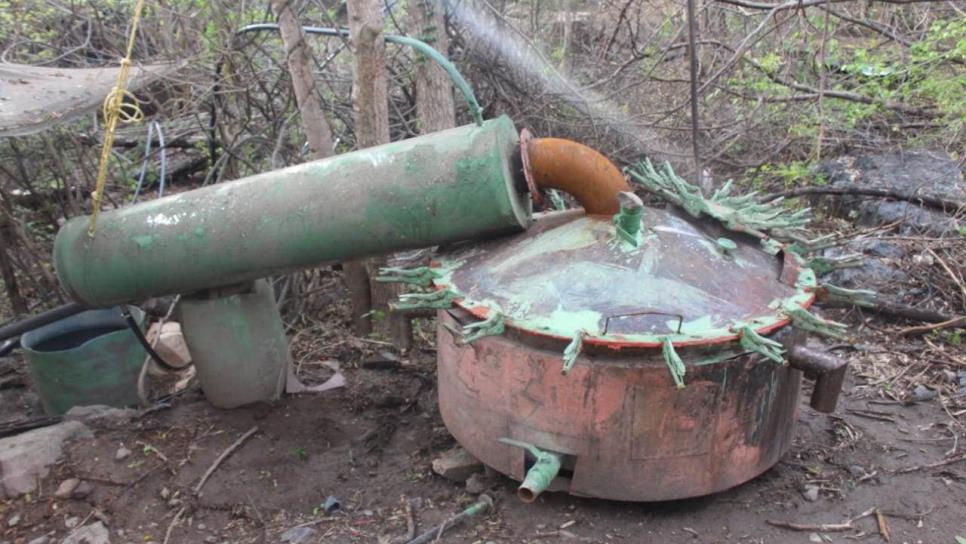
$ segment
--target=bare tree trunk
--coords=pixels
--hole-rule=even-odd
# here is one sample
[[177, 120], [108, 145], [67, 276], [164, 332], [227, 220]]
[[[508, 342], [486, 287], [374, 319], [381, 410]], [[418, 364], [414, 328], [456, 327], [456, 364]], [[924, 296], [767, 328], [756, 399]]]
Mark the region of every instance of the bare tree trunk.
[[562, 50], [559, 69], [562, 74], [568, 77], [572, 75], [573, 61], [573, 33], [578, 5], [578, 0], [570, 0], [564, 10], [563, 32], [562, 43]]
[[[316, 90], [312, 58], [300, 24], [292, 6], [293, 0], [272, 0], [272, 7], [277, 15], [280, 32], [286, 52], [286, 59], [300, 114], [301, 126], [307, 137], [312, 156], [316, 159], [332, 156], [334, 149], [332, 136], [323, 114], [321, 101]], [[350, 294], [354, 329], [356, 334], [365, 335], [371, 331], [371, 323], [367, 315], [371, 306], [368, 274], [365, 266], [360, 262], [345, 262], [343, 266], [344, 279]]]
[[0, 269], [8, 298], [15, 316], [20, 317], [28, 312], [28, 307], [26, 302], [20, 292], [14, 269], [9, 257], [8, 253], [12, 248], [12, 244], [10, 244], [11, 237], [8, 231], [10, 227], [6, 213], [0, 214]]
[[[388, 114], [388, 94], [383, 29], [382, 2], [378, 0], [348, 0], [347, 6], [350, 36], [350, 43], [354, 50], [354, 65], [352, 99], [354, 112], [356, 141], [359, 149], [384, 144], [390, 141]], [[375, 314], [387, 318], [379, 321], [379, 332], [390, 335], [397, 347], [404, 348], [408, 346], [408, 339], [401, 339], [404, 332], [400, 315], [391, 315], [388, 310], [389, 300], [396, 295], [398, 290], [387, 284], [382, 284], [372, 281], [379, 267], [386, 265], [384, 257], [367, 260], [365, 265], [370, 275], [369, 289], [371, 307]]]
[[322, 111], [322, 105], [317, 93], [311, 54], [307, 44], [300, 24], [292, 6], [293, 0], [272, 0], [272, 7], [277, 16], [280, 32], [286, 52], [286, 60], [300, 114], [302, 128], [306, 135], [313, 157], [318, 159], [333, 155], [333, 140]]
[[[456, 123], [455, 116], [455, 109], [452, 83], [443, 69], [429, 59], [422, 56], [418, 62], [416, 69], [416, 106], [420, 133], [424, 134], [454, 127]], [[449, 46], [449, 38], [445, 29], [445, 21], [442, 3], [438, 0], [417, 0], [412, 8], [412, 22], [416, 37], [428, 43], [447, 56]]]

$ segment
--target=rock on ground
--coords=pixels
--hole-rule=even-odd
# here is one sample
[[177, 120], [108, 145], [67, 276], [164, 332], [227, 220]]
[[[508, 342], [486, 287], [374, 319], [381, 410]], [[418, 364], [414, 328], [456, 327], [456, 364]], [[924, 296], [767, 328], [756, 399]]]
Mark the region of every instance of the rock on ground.
[[439, 457], [432, 462], [432, 468], [434, 472], [443, 477], [458, 483], [464, 483], [473, 474], [484, 470], [483, 464], [461, 447], [457, 446], [445, 452]]
[[37, 485], [37, 481], [48, 474], [50, 466], [58, 461], [62, 453], [64, 443], [71, 439], [93, 437], [91, 431], [82, 423], [75, 421], [65, 421], [56, 425], [33, 430], [0, 440], [0, 497], [13, 497], [34, 491]]
[[97, 429], [114, 430], [125, 430], [132, 419], [137, 415], [137, 411], [126, 408], [118, 408], [101, 405], [92, 405], [88, 406], [76, 406], [72, 408], [64, 415], [64, 419], [70, 421], [78, 421]]
[[[878, 189], [935, 197], [949, 200], [966, 201], [966, 184], [958, 164], [943, 153], [927, 151], [906, 152], [856, 156], [846, 156], [822, 161], [817, 171], [827, 177], [830, 187]], [[901, 220], [900, 232], [909, 233], [924, 233], [938, 236], [956, 229], [957, 225], [952, 216], [953, 210], [948, 214], [942, 211], [921, 206], [917, 203], [879, 198], [834, 195], [819, 198], [833, 213], [855, 219], [860, 225], [872, 226], [886, 224]]]
[[900, 298], [913, 293], [895, 292], [895, 287], [908, 281], [908, 274], [901, 268], [902, 260], [906, 253], [903, 248], [895, 244], [873, 239], [864, 239], [860, 240], [852, 240], [842, 246], [829, 248], [822, 252], [824, 256], [833, 258], [848, 255], [860, 254], [864, 257], [859, 265], [834, 270], [828, 276], [827, 281], [838, 286], [853, 289], [870, 289], [893, 294]]
[[110, 544], [110, 539], [109, 530], [102, 522], [98, 522], [84, 526], [71, 533], [68, 537], [63, 540], [61, 544]]

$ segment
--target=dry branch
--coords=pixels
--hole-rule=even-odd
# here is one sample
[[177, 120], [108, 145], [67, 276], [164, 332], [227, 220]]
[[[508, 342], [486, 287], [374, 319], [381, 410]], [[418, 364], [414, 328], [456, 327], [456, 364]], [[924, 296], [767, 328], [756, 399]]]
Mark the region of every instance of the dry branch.
[[253, 435], [259, 430], [256, 425], [242, 435], [218, 456], [196, 485], [194, 491], [196, 495], [200, 495], [201, 490], [207, 481], [224, 460], [243, 444], [247, 439]]
[[966, 202], [945, 199], [938, 197], [883, 189], [854, 187], [801, 187], [767, 195], [762, 200], [766, 202], [782, 197], [787, 198], [809, 195], [838, 195], [865, 196], [894, 199], [917, 203], [951, 213], [959, 210], [966, 209]]

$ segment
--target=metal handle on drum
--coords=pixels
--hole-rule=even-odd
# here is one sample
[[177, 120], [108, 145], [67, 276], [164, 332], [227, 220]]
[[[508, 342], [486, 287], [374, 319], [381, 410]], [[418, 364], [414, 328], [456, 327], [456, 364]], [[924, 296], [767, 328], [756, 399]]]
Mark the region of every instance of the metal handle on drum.
[[790, 367], [803, 371], [807, 378], [814, 379], [815, 383], [810, 402], [811, 407], [818, 411], [825, 413], [830, 413], [834, 412], [842, 387], [848, 366], [848, 361], [828, 353], [812, 349], [802, 345], [796, 345], [788, 348], [788, 358]]

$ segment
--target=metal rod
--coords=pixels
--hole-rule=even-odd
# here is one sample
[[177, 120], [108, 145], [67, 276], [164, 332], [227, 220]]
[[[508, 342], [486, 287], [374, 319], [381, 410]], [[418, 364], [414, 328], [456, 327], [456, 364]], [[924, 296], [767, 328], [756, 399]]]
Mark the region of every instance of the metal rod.
[[43, 326], [77, 314], [89, 309], [88, 306], [78, 302], [70, 302], [26, 319], [0, 327], [0, 341], [19, 336], [25, 333]]

